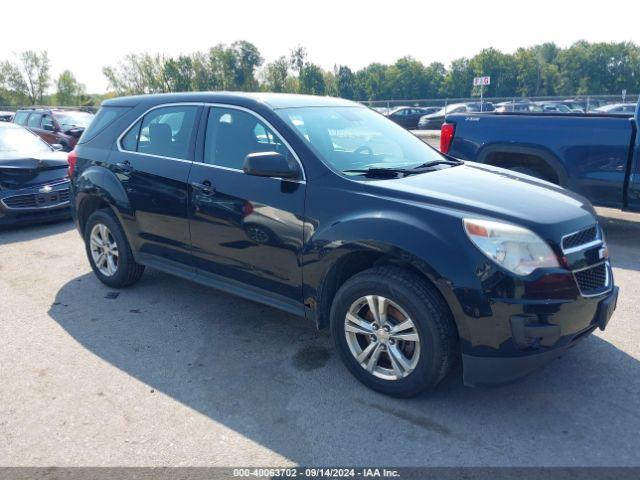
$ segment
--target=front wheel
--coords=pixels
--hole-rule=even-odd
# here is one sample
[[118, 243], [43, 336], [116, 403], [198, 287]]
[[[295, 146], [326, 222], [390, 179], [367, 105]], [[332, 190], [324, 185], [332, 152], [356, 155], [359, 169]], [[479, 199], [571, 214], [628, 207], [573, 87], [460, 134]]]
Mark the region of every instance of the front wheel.
[[88, 258], [93, 271], [101, 282], [111, 287], [120, 288], [130, 285], [138, 281], [144, 272], [144, 266], [135, 262], [131, 249], [123, 230], [113, 213], [107, 210], [98, 210], [90, 215], [85, 227], [84, 239]]
[[331, 315], [332, 334], [339, 353], [346, 366], [357, 379], [374, 390], [397, 397], [410, 397], [431, 389], [448, 373], [455, 358], [457, 339], [456, 329], [447, 306], [432, 285], [414, 273], [395, 267], [377, 267], [358, 274], [347, 281], [337, 293], [332, 306]]

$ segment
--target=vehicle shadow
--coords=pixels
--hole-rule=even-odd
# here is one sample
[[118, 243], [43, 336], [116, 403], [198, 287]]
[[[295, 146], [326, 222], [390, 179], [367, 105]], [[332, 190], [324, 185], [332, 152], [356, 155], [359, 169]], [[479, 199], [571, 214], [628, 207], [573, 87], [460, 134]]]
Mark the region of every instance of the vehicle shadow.
[[33, 240], [47, 236], [63, 233], [74, 228], [74, 224], [72, 219], [58, 221], [18, 226], [0, 226], [0, 245], [6, 245], [26, 241]]
[[84, 348], [155, 390], [163, 393], [294, 462], [309, 465], [517, 465], [640, 465], [636, 434], [640, 429], [640, 362], [602, 338], [592, 335], [559, 360], [520, 382], [499, 388], [473, 389], [463, 387], [460, 366], [432, 393], [404, 401], [379, 395], [356, 382], [339, 362], [328, 333], [318, 331], [305, 320], [154, 271], [148, 271], [139, 284], [115, 294], [89, 274], [73, 279], [59, 290], [48, 314]]

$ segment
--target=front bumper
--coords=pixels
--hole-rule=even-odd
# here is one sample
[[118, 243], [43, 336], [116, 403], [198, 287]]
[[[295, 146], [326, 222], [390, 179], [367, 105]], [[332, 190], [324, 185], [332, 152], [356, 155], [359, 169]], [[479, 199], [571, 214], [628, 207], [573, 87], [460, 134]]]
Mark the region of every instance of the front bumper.
[[50, 185], [43, 191], [39, 186], [5, 193], [0, 198], [0, 226], [29, 224], [67, 219], [70, 217], [69, 200], [69, 182], [65, 181]]
[[[566, 353], [567, 350], [592, 333], [596, 328], [605, 329], [616, 307], [619, 289], [614, 285], [609, 293], [597, 298], [586, 298], [558, 307], [555, 315], [548, 309], [546, 314], [542, 314], [530, 305], [521, 305], [515, 308], [498, 309], [504, 314], [509, 310], [509, 338], [501, 344], [499, 350], [485, 350], [486, 355], [463, 353], [463, 383], [468, 386], [488, 386], [509, 383], [527, 375]], [[539, 323], [534, 320], [542, 316], [546, 319], [545, 323]]]

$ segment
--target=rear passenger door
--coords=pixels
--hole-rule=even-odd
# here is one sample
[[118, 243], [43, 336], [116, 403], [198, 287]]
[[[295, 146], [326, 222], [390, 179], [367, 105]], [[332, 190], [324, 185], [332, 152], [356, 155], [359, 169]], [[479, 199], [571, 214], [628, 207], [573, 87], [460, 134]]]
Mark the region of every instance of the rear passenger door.
[[148, 264], [154, 261], [175, 262], [177, 266], [190, 263], [190, 242], [188, 220], [188, 195], [187, 182], [192, 163], [197, 126], [202, 107], [193, 103], [154, 107], [135, 123], [122, 137], [118, 144], [118, 149], [110, 158], [110, 166], [125, 189], [128, 199], [128, 213], [123, 220], [129, 223], [127, 230], [134, 233], [131, 241], [142, 256], [152, 257], [144, 259]]
[[251, 291], [258, 295], [266, 291], [269, 299], [302, 309], [302, 272], [299, 262], [303, 239], [305, 182], [246, 175], [241, 168], [248, 153], [277, 151], [298, 164], [297, 158], [282, 139], [264, 119], [245, 109], [219, 106], [209, 108], [201, 155], [194, 164], [189, 179], [191, 188], [190, 223], [193, 257], [200, 276], [210, 283], [219, 282], [221, 278], [239, 281], [243, 292]]

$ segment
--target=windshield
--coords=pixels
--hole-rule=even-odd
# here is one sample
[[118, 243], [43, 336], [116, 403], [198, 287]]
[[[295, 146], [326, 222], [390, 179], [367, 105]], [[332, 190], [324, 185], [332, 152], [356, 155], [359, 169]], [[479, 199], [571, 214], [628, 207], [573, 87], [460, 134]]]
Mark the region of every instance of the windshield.
[[11, 128], [0, 128], [0, 154], [12, 153], [29, 154], [50, 152], [51, 148], [37, 136], [28, 131], [23, 128]]
[[56, 118], [60, 126], [63, 130], [75, 127], [81, 127], [86, 128], [90, 123], [94, 116], [95, 115], [85, 112], [66, 112], [62, 113], [56, 113]]
[[292, 127], [301, 138], [309, 144], [326, 164], [343, 172], [347, 170], [375, 168], [413, 168], [432, 161], [440, 161], [444, 159], [439, 153], [400, 126], [367, 108], [354, 106], [355, 107], [324, 107], [288, 108], [276, 110], [279, 116]]

